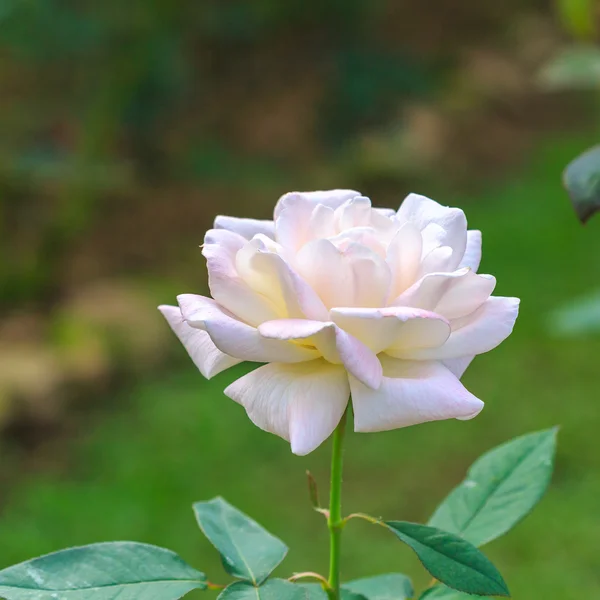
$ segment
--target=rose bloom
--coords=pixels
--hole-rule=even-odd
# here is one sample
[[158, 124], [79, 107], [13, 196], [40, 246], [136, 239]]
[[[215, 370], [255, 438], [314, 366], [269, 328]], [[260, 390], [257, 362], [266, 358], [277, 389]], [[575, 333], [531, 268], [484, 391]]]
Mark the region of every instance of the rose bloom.
[[163, 305], [159, 308], [203, 375], [209, 378], [243, 361], [266, 363], [228, 386], [224, 393], [244, 407], [253, 423], [289, 441], [293, 452], [304, 456], [316, 448], [333, 433], [352, 397], [355, 432], [383, 431], [441, 419], [470, 419], [480, 412], [484, 405], [458, 381], [474, 356], [493, 349], [511, 333], [518, 313], [519, 299], [491, 296], [496, 283], [494, 276], [477, 274], [481, 256], [481, 232], [468, 230], [463, 210], [443, 206], [421, 195], [409, 194], [398, 211], [373, 208], [369, 199], [350, 189], [285, 194], [275, 206], [273, 222], [220, 216], [204, 238], [203, 253], [207, 260], [211, 298], [192, 294], [178, 296], [179, 307]]

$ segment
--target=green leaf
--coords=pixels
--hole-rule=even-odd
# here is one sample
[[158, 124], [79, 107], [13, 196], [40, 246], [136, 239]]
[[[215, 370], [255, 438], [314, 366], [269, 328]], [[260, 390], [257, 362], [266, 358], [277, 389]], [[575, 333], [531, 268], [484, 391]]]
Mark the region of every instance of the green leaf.
[[467, 594], [451, 589], [443, 585], [437, 585], [427, 590], [421, 595], [419, 600], [473, 600], [473, 595]]
[[577, 37], [582, 38], [590, 38], [594, 36], [595, 32], [595, 16], [596, 4], [595, 0], [556, 0], [557, 10], [563, 25], [568, 32]]
[[414, 523], [397, 521], [388, 521], [383, 523], [401, 540], [414, 550], [424, 566], [434, 578], [454, 589], [477, 595], [491, 595], [508, 596], [509, 592], [505, 582], [495, 566], [474, 546], [462, 538], [433, 527]]
[[539, 83], [542, 88], [549, 91], [562, 90], [577, 90], [596, 89], [600, 88], [600, 48], [592, 45], [578, 45], [564, 49], [547, 63], [541, 70], [538, 76]]
[[461, 536], [476, 546], [480, 546], [504, 534], [527, 515], [544, 494], [551, 480], [556, 444], [556, 428], [522, 436], [501, 445], [483, 455], [469, 469], [466, 479], [450, 493], [437, 509], [430, 521], [430, 525]]
[[402, 600], [412, 598], [414, 594], [413, 587], [409, 578], [401, 574], [386, 574], [357, 580], [343, 584], [343, 589], [360, 594], [367, 600]]
[[202, 531], [220, 553], [224, 568], [231, 576], [248, 581], [256, 585], [261, 584], [281, 562], [289, 550], [283, 542], [268, 532], [256, 522], [218, 496], [211, 501], [195, 503], [194, 510], [198, 523]]
[[[320, 584], [316, 583], [304, 583], [299, 585], [299, 587], [303, 588], [305, 594], [302, 598], [302, 600], [327, 600], [328, 596]], [[356, 593], [344, 588], [345, 586], [341, 588], [341, 600], [370, 600], [369, 597]], [[401, 600], [400, 595], [397, 600]]]
[[67, 549], [24, 562], [0, 571], [0, 596], [8, 600], [88, 600], [91, 596], [96, 600], [175, 600], [195, 589], [206, 589], [206, 576], [185, 563], [180, 557], [171, 551], [154, 546], [130, 542], [111, 542]]
[[562, 306], [551, 312], [547, 320], [547, 325], [549, 332], [556, 336], [565, 337], [588, 337], [600, 334], [600, 291], [597, 290], [578, 298], [574, 298]]
[[594, 214], [600, 210], [600, 146], [594, 146], [573, 160], [566, 168], [563, 173], [563, 184], [569, 195], [574, 208], [581, 222], [585, 224]]
[[307, 600], [307, 591], [300, 586], [281, 579], [272, 579], [265, 582], [261, 587], [256, 587], [247, 582], [236, 582], [230, 585], [218, 596], [218, 600]]

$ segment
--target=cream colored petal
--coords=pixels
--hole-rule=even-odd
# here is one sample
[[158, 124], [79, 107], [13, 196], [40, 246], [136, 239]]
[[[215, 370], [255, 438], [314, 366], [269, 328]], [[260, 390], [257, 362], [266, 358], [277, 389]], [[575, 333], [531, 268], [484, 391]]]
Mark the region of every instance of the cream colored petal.
[[351, 243], [343, 250], [337, 248], [328, 240], [316, 240], [305, 245], [297, 255], [296, 264], [299, 273], [317, 293], [327, 308], [342, 306], [376, 307], [384, 305], [388, 294], [391, 276], [388, 265], [376, 252], [360, 244]]
[[420, 267], [422, 251], [422, 237], [420, 232], [415, 224], [406, 222], [398, 231], [391, 240], [387, 250], [387, 263], [390, 269], [391, 275], [390, 298], [395, 298], [416, 282], [420, 271]]
[[175, 306], [161, 305], [159, 309], [176, 335], [203, 376], [209, 379], [223, 371], [243, 361], [242, 360], [234, 358], [222, 352], [215, 346], [207, 332], [190, 327], [183, 318], [180, 308]]
[[253, 238], [256, 234], [263, 234], [273, 238], [275, 233], [274, 222], [269, 220], [262, 220], [239, 218], [219, 215], [215, 218], [214, 225], [214, 229], [222, 229], [230, 231], [240, 235], [248, 240]]
[[410, 357], [419, 360], [444, 360], [472, 356], [487, 352], [495, 348], [511, 334], [518, 314], [519, 304], [519, 298], [491, 297], [472, 314], [462, 319], [452, 322], [453, 331], [445, 344], [439, 348], [418, 350], [410, 353]]
[[341, 366], [333, 365], [321, 359], [297, 365], [270, 364], [259, 368], [233, 383], [225, 390], [225, 394], [243, 406], [252, 422], [262, 429], [279, 436], [291, 443], [292, 452], [299, 455], [305, 455], [313, 451], [329, 437], [337, 426], [346, 408], [349, 397], [349, 387], [346, 370]]
[[495, 278], [489, 275], [480, 275], [473, 273], [470, 269], [466, 268], [450, 273], [432, 273], [424, 276], [390, 304], [397, 306], [411, 306], [438, 313], [450, 320], [462, 317], [470, 314], [479, 308], [492, 293], [496, 282]]
[[227, 310], [249, 324], [255, 326], [267, 320], [278, 318], [277, 309], [267, 296], [260, 295], [253, 291], [239, 275], [235, 264], [237, 252], [248, 243], [242, 236], [227, 230], [210, 230], [206, 234], [202, 252], [207, 260], [209, 279], [209, 288], [214, 299]]
[[383, 357], [384, 378], [379, 390], [371, 390], [350, 375], [350, 382], [354, 415], [355, 430], [359, 432], [369, 432], [384, 431], [413, 425], [431, 421], [455, 418], [463, 419], [475, 417], [483, 408], [483, 402], [472, 395], [446, 367], [438, 362], [412, 362]]
[[461, 209], [443, 206], [427, 197], [416, 194], [409, 194], [403, 202], [398, 212], [398, 218], [400, 222], [409, 221], [415, 223], [422, 232], [429, 224], [434, 224], [435, 230], [440, 233], [435, 243], [440, 246], [448, 246], [452, 248], [455, 262], [451, 269], [456, 268], [464, 256], [467, 242], [467, 221], [464, 213]]
[[259, 328], [259, 333], [269, 339], [302, 341], [306, 344], [314, 345], [327, 361], [337, 364], [343, 364], [346, 369], [366, 385], [375, 389], [380, 385], [382, 372], [381, 365], [376, 355], [361, 342], [346, 331], [339, 328], [336, 323], [295, 319], [283, 319], [264, 323]]
[[390, 307], [375, 309], [353, 308], [335, 308], [330, 311], [332, 320], [343, 329], [361, 341], [376, 354], [385, 351], [391, 354], [409, 349], [438, 347], [444, 344], [450, 335], [450, 325], [447, 320], [437, 314], [409, 307]]
[[236, 268], [244, 282], [257, 294], [268, 299], [277, 308], [277, 318], [307, 318], [319, 320], [328, 318], [328, 312], [318, 295], [302, 277], [285, 261], [283, 257], [267, 248], [260, 239], [255, 238], [244, 246], [236, 255]]
[[478, 230], [469, 230], [467, 233], [467, 244], [464, 256], [458, 268], [469, 267], [475, 272], [478, 271], [480, 265], [482, 254], [482, 233]]
[[298, 197], [303, 197], [314, 205], [322, 204], [335, 210], [345, 202], [350, 199], [362, 195], [355, 190], [339, 189], [332, 190], [305, 192], [292, 192], [284, 194], [278, 201], [274, 210], [274, 218], [277, 219], [280, 214], [291, 202], [295, 202]]
[[213, 299], [191, 294], [184, 294], [177, 297], [183, 317], [189, 326], [206, 331], [217, 348], [226, 354], [241, 360], [257, 362], [270, 362], [293, 363], [316, 359], [320, 355], [316, 350], [303, 347], [291, 342], [266, 339], [260, 335], [257, 329], [236, 319], [225, 311]]

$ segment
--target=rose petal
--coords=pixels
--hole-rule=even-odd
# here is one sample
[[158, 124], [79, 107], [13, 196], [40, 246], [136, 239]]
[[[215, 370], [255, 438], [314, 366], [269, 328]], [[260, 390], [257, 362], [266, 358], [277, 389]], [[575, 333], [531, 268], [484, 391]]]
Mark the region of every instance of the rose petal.
[[357, 196], [346, 201], [335, 210], [335, 218], [340, 232], [355, 227], [368, 227], [371, 223], [371, 213], [372, 211], [370, 199], [363, 196]]
[[217, 348], [230, 356], [243, 360], [258, 362], [272, 362], [293, 363], [316, 359], [319, 355], [316, 350], [304, 348], [291, 342], [275, 340], [269, 340], [260, 335], [257, 329], [242, 322], [229, 315], [212, 299], [197, 295], [189, 294], [184, 294], [177, 297], [184, 318], [189, 326], [207, 331]]
[[241, 218], [232, 217], [220, 215], [216, 217], [214, 224], [214, 228], [227, 230], [238, 234], [248, 240], [253, 238], [256, 234], [262, 234], [274, 239], [275, 233], [274, 222], [269, 220], [261, 220]]
[[452, 323], [453, 331], [445, 344], [439, 348], [418, 350], [407, 353], [407, 357], [419, 360], [444, 360], [482, 354], [495, 348], [511, 334], [518, 314], [520, 299], [503, 297], [491, 297], [473, 314]]
[[327, 361], [337, 364], [343, 364], [346, 369], [366, 385], [375, 389], [380, 385], [382, 373], [381, 365], [376, 355], [357, 339], [345, 331], [339, 328], [336, 323], [295, 319], [282, 319], [263, 323], [258, 329], [260, 334], [269, 339], [288, 340], [305, 340], [307, 344], [314, 345]]
[[467, 233], [467, 244], [464, 256], [458, 268], [469, 267], [476, 273], [479, 268], [482, 255], [482, 233], [478, 230], [469, 230]]
[[419, 271], [418, 278], [420, 278], [431, 273], [442, 273], [449, 272], [454, 270], [455, 257], [452, 249], [448, 246], [440, 246], [432, 250], [422, 258]]
[[465, 268], [451, 273], [430, 273], [422, 278], [392, 302], [392, 305], [399, 306], [403, 305], [416, 307], [435, 312], [444, 316], [449, 320], [469, 315], [482, 305], [490, 296], [495, 286], [496, 281], [493, 276], [476, 274], [469, 269]]
[[275, 434], [291, 442], [292, 452], [299, 455], [306, 455], [315, 449], [330, 436], [338, 424], [346, 408], [349, 397], [349, 386], [346, 372], [342, 366], [333, 365], [321, 359], [296, 365], [269, 364], [257, 369], [233, 383], [225, 391], [226, 395], [245, 407], [249, 417], [259, 428]]
[[162, 305], [158, 307], [173, 331], [182, 343], [191, 358], [204, 377], [210, 379], [221, 372], [243, 361], [242, 360], [234, 358], [220, 351], [211, 340], [207, 332], [190, 327], [183, 318], [180, 308], [175, 306]]
[[445, 343], [450, 334], [451, 330], [449, 322], [438, 314], [409, 307], [391, 307], [374, 309], [356, 308], [335, 308], [330, 311], [332, 320], [344, 330], [362, 342], [376, 354], [384, 351], [391, 352], [409, 349], [437, 347]]
[[452, 248], [456, 263], [450, 268], [456, 268], [464, 255], [467, 242], [467, 222], [464, 212], [458, 208], [445, 207], [424, 196], [416, 194], [409, 194], [404, 200], [398, 212], [398, 220], [402, 222], [407, 221], [415, 223], [422, 232], [428, 225], [432, 223], [438, 226], [437, 230], [439, 234], [437, 241], [439, 246], [448, 246]]
[[389, 267], [380, 255], [365, 246], [351, 242], [343, 250], [336, 247], [328, 240], [321, 239], [310, 242], [301, 249], [296, 258], [296, 266], [299, 273], [319, 296], [327, 308], [342, 306], [376, 307], [383, 306], [387, 297], [391, 278]]
[[471, 394], [445, 366], [437, 362], [414, 362], [382, 357], [384, 376], [379, 390], [372, 390], [350, 375], [350, 383], [354, 413], [355, 432], [385, 431], [431, 421], [455, 418], [473, 417], [483, 409], [483, 402]]
[[292, 201], [301, 196], [309, 201], [315, 206], [318, 204], [322, 204], [335, 210], [345, 202], [350, 199], [361, 195], [360, 192], [344, 189], [334, 189], [334, 190], [303, 192], [291, 192], [283, 195], [276, 204], [274, 211], [274, 218], [277, 219], [282, 210]]
[[267, 320], [277, 318], [278, 314], [276, 308], [268, 297], [259, 295], [248, 286], [238, 274], [235, 264], [236, 254], [248, 242], [238, 234], [225, 230], [213, 230], [207, 232], [202, 250], [203, 254], [207, 260], [209, 279], [209, 287], [212, 295], [219, 304], [242, 320], [252, 325], [257, 325]]
[[277, 317], [306, 318], [319, 320], [328, 318], [328, 312], [320, 298], [310, 285], [299, 276], [280, 255], [271, 251], [258, 236], [245, 245], [236, 255], [236, 263], [237, 271], [248, 286], [260, 296], [269, 298], [273, 305], [277, 307]]
[[406, 222], [398, 231], [391, 240], [387, 250], [387, 263], [390, 267], [391, 275], [390, 297], [395, 298], [416, 282], [419, 273], [422, 251], [422, 237], [420, 231], [414, 223]]
[[460, 379], [472, 361], [475, 357], [474, 355], [472, 356], [468, 356], [457, 358], [444, 360], [443, 363], [454, 375]]

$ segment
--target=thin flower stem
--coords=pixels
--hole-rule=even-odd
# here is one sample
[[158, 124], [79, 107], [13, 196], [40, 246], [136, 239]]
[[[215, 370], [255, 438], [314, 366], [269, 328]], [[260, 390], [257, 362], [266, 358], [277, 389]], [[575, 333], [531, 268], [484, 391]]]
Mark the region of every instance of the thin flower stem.
[[341, 502], [343, 461], [343, 446], [348, 410], [346, 410], [333, 434], [333, 441], [331, 471], [330, 504], [329, 510], [328, 525], [330, 533], [330, 567], [328, 583], [330, 587], [327, 591], [330, 600], [340, 600], [340, 569], [341, 535], [344, 524]]

